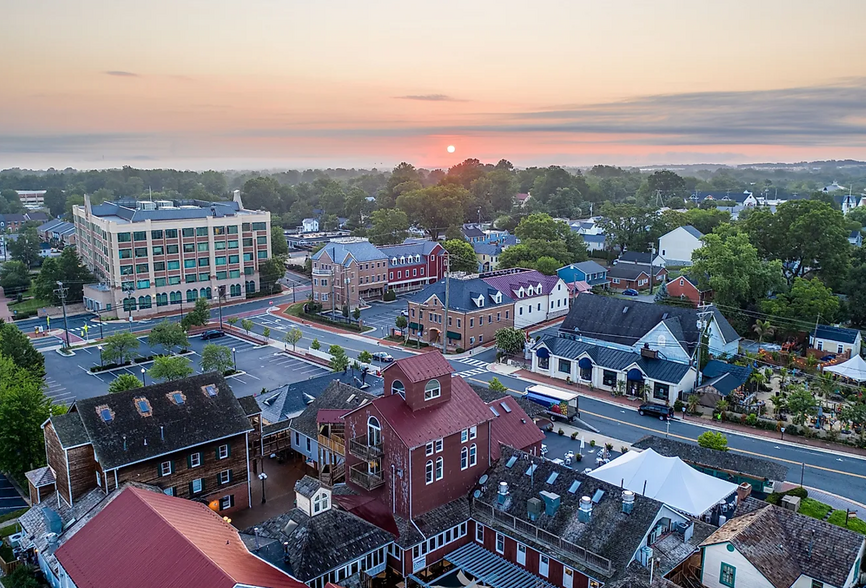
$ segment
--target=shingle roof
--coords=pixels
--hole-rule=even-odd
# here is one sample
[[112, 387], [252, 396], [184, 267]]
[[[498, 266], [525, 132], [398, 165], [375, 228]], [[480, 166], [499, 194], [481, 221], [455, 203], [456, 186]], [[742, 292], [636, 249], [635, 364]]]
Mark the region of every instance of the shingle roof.
[[[493, 288], [483, 280], [479, 278], [473, 278], [464, 280], [456, 279], [451, 279], [449, 287], [449, 309], [457, 311], [471, 311], [496, 307], [514, 303], [508, 292], [502, 292], [501, 303], [496, 303], [492, 297], [491, 292]], [[444, 306], [445, 298], [445, 281], [441, 280], [410, 296], [408, 300], [412, 302], [421, 303], [425, 302], [433, 296], [437, 297]], [[477, 307], [472, 300], [477, 299], [479, 295], [484, 295], [484, 307]]]
[[[611, 577], [624, 572], [663, 506], [661, 502], [639, 495], [634, 496], [634, 507], [630, 514], [623, 513], [620, 488], [547, 460], [505, 447], [502, 451], [501, 459], [488, 472], [489, 481], [482, 487], [480, 500], [559, 539], [568, 541], [610, 561], [611, 571], [607, 572], [601, 560], [589, 567], [576, 559], [569, 563], [595, 577]], [[541, 491], [552, 492], [560, 497], [560, 506], [552, 517], [543, 512], [534, 523], [528, 518], [527, 499], [538, 498]], [[532, 535], [528, 536], [493, 519], [492, 526], [503, 530], [545, 553], [551, 550]], [[594, 497], [599, 490], [604, 494], [593, 504], [589, 523], [578, 522], [578, 507], [581, 496]], [[499, 504], [497, 495], [500, 482], [508, 483], [508, 496], [503, 504]], [[477, 519], [476, 513], [490, 513], [490, 509], [473, 503], [473, 516]], [[533, 475], [527, 475], [532, 463], [535, 467]], [[575, 491], [569, 492], [575, 482], [579, 484]], [[552, 482], [548, 483], [553, 473], [558, 473]]]
[[536, 287], [541, 283], [543, 295], [549, 295], [560, 279], [558, 275], [547, 276], [536, 270], [529, 270], [512, 273], [490, 272], [501, 275], [482, 275], [482, 280], [489, 285], [514, 299], [520, 287], [525, 287], [529, 285]]
[[719, 309], [712, 305], [709, 309], [712, 313], [720, 329], [722, 337], [726, 343], [740, 340], [741, 336], [737, 332], [724, 316]]
[[242, 409], [247, 417], [259, 414], [261, 414], [262, 411], [256, 400], [255, 396], [249, 395], [247, 396], [239, 397], [238, 401]]
[[[271, 588], [303, 588], [303, 584], [254, 556], [247, 550], [235, 529], [204, 504], [135, 488], [126, 488], [95, 517], [56, 551], [55, 555], [78, 588], [103, 588], [107, 586], [179, 588], [232, 588], [238, 584]], [[136, 544], [147, 547], [140, 549], [129, 549], [130, 541], [133, 537]]]
[[619, 260], [624, 262], [631, 263], [649, 264], [652, 260], [652, 256], [650, 253], [633, 251], [626, 251], [620, 255]]
[[734, 390], [742, 386], [747, 382], [753, 371], [752, 367], [735, 365], [714, 359], [709, 361], [702, 372], [703, 376], [707, 379], [702, 382], [702, 386], [712, 386], [723, 395], [727, 395]]
[[311, 498], [321, 487], [321, 482], [318, 480], [308, 475], [305, 476], [296, 482], [294, 486], [295, 492], [307, 498]]
[[698, 445], [675, 440], [649, 435], [632, 444], [635, 449], [652, 449], [661, 455], [680, 458], [685, 462], [710, 468], [742, 473], [755, 478], [776, 481], [784, 481], [788, 474], [788, 467], [782, 464], [752, 456], [730, 451], [724, 452], [702, 447]]
[[430, 255], [437, 247], [442, 249], [442, 246], [437, 242], [429, 240], [407, 240], [403, 244], [380, 246], [377, 248], [388, 258], [412, 255]]
[[37, 488], [53, 484], [55, 483], [55, 479], [54, 472], [48, 467], [46, 466], [26, 472], [25, 475], [27, 479], [33, 486]]
[[544, 336], [533, 349], [543, 346], [550, 350], [551, 355], [575, 360], [585, 354], [589, 356], [595, 365], [614, 370], [622, 371], [632, 365], [639, 367], [648, 378], [665, 382], [676, 385], [680, 383], [691, 368], [688, 364], [660, 359], [645, 358], [640, 353], [608, 348], [585, 342], [571, 340], [562, 337]]
[[[103, 396], [78, 400], [74, 406], [79, 415], [102, 466], [105, 471], [170, 452], [247, 432], [252, 430], [249, 420], [233, 392], [221, 375], [214, 373], [207, 373], [180, 380], [167, 382]], [[149, 417], [141, 415], [135, 402], [138, 398], [146, 398], [151, 409]], [[111, 421], [105, 422], [100, 413], [104, 407], [113, 413]], [[183, 404], [175, 404], [171, 394], [178, 391], [183, 395]], [[216, 394], [212, 396], [204, 389], [214, 386]]]
[[451, 377], [451, 400], [422, 410], [412, 411], [400, 395], [391, 395], [376, 399], [372, 402], [406, 446], [411, 449], [423, 445], [432, 440], [446, 437], [470, 427], [479, 425], [494, 418], [487, 406], [461, 377]]
[[[325, 573], [348, 563], [371, 551], [391, 543], [394, 536], [353, 514], [333, 507], [328, 510], [311, 517], [298, 508], [258, 524], [259, 550], [255, 548], [255, 527], [243, 530], [245, 542], [250, 549], [303, 582], [308, 582]], [[269, 538], [279, 549], [268, 550], [265, 543]]]
[[351, 259], [361, 262], [377, 260], [385, 260], [387, 256], [367, 240], [362, 240], [351, 238], [351, 240], [343, 239], [333, 240], [325, 244], [323, 248], [313, 254], [312, 259], [318, 261], [326, 252], [333, 263], [348, 265]]
[[479, 228], [475, 225], [469, 224], [464, 224], [461, 229], [462, 233], [465, 238], [480, 237], [484, 237], [485, 233]]
[[500, 444], [521, 450], [526, 450], [531, 447], [542, 442], [545, 438], [544, 434], [522, 409], [515, 398], [509, 397], [486, 403], [489, 407], [496, 411], [495, 417], [491, 423], [490, 444], [491, 460], [499, 459], [501, 450]]
[[731, 519], [703, 542], [702, 547], [722, 543], [731, 543], [775, 588], [789, 588], [802, 574], [826, 584], [844, 586], [849, 573], [857, 560], [865, 537], [852, 531], [778, 507], [771, 505]]
[[859, 330], [823, 325], [819, 325], [816, 330], [814, 328], [811, 334], [814, 338], [817, 332], [817, 338], [851, 344], [855, 343], [857, 335], [861, 332]]
[[546, 417], [547, 413], [543, 407], [539, 404], [521, 397], [512, 397], [506, 392], [498, 392], [491, 390], [486, 386], [482, 386], [475, 384], [470, 384], [470, 386], [479, 396], [485, 403], [489, 403], [506, 398], [510, 398], [515, 401], [528, 416], [533, 420], [539, 417]]
[[66, 449], [90, 443], [90, 438], [84, 426], [79, 412], [70, 412], [51, 417], [51, 423], [58, 437], [62, 447]]
[[399, 359], [387, 366], [383, 372], [389, 369], [399, 368], [398, 371], [402, 372], [409, 381], [414, 383], [428, 380], [432, 378], [446, 376], [454, 371], [453, 367], [449, 363], [440, 352], [436, 351], [429, 352]]
[[361, 375], [354, 372], [350, 369], [345, 372], [330, 373], [293, 383], [287, 384], [279, 388], [257, 395], [255, 399], [261, 410], [264, 421], [271, 424], [281, 422], [301, 414], [312, 401], [319, 397], [326, 388], [334, 381], [339, 381], [343, 383], [360, 389], [364, 386], [363, 391], [371, 395], [381, 395], [383, 391], [383, 379], [368, 374], [361, 382]]
[[482, 255], [497, 256], [501, 254], [502, 250], [501, 246], [495, 244], [485, 243], [473, 243], [472, 246], [476, 254]]
[[354, 387], [338, 381], [331, 381], [322, 393], [314, 400], [308, 404], [301, 414], [291, 420], [291, 429], [316, 440], [318, 434], [317, 417], [319, 409], [343, 409], [347, 412], [372, 401], [375, 397]]
[[681, 227], [680, 227], [694, 237], [698, 239], [702, 238], [704, 233], [702, 233], [694, 227], [690, 225], [686, 225]]
[[594, 261], [590, 260], [572, 264], [559, 269], [565, 269], [573, 267], [573, 268], [578, 269], [585, 274], [603, 273], [608, 271], [607, 269]]
[[469, 520], [470, 516], [469, 500], [464, 496], [455, 500], [439, 506], [414, 518], [412, 522], [400, 517], [394, 517], [400, 534], [395, 543], [404, 548], [410, 547], [427, 538], [433, 537], [446, 530]]
[[[631, 280], [637, 280], [641, 274], [645, 274], [648, 278], [650, 274], [651, 270], [649, 265], [626, 263], [621, 263], [611, 266], [608, 270], [608, 278], [617, 278]], [[657, 274], [661, 268], [656, 266], [655, 270], [655, 274]]]

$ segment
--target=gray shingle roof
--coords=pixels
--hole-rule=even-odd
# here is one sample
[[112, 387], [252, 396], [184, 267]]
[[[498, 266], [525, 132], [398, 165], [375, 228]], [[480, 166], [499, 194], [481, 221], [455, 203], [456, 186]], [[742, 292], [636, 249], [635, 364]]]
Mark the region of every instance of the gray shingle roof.
[[[400, 533], [395, 542], [403, 548], [408, 548], [427, 538], [432, 537], [446, 530], [469, 520], [470, 516], [469, 501], [465, 496], [438, 507], [414, 518], [414, 525], [405, 519], [395, 516], [395, 522]], [[417, 533], [420, 529], [421, 534]]]
[[691, 235], [698, 239], [702, 238], [703, 237], [703, 233], [702, 233], [694, 227], [690, 225], [686, 225], [681, 227], [682, 228]]
[[439, 245], [437, 242], [428, 240], [408, 240], [401, 244], [377, 247], [389, 259], [396, 256], [398, 260], [401, 255], [407, 256], [412, 255], [430, 255], [433, 250]]
[[375, 399], [372, 395], [338, 381], [331, 381], [327, 388], [296, 417], [292, 419], [291, 429], [315, 440], [318, 434], [317, 416], [320, 409], [343, 409], [347, 412]]
[[348, 265], [352, 259], [358, 262], [362, 262], [378, 260], [384, 260], [388, 257], [381, 251], [368, 241], [364, 240], [353, 240], [349, 242], [342, 240], [334, 240], [325, 244], [323, 248], [316, 252], [312, 257], [313, 260], [318, 260], [326, 253], [333, 263], [339, 264]]
[[817, 332], [817, 338], [851, 344], [855, 343], [856, 338], [860, 331], [855, 329], [851, 329], [824, 325], [819, 325], [817, 329], [813, 330], [811, 334], [814, 338]]
[[51, 417], [51, 422], [63, 448], [67, 449], [84, 444], [90, 443], [90, 438], [85, 428], [80, 415], [78, 412], [72, 412]]
[[607, 269], [594, 261], [590, 260], [572, 264], [559, 269], [564, 269], [569, 267], [573, 267], [580, 270], [585, 274], [603, 273], [608, 271]]
[[677, 457], [690, 464], [694, 464], [714, 469], [718, 469], [741, 473], [755, 478], [776, 481], [784, 481], [788, 474], [788, 467], [772, 461], [730, 451], [724, 452], [701, 447], [695, 444], [649, 435], [632, 444], [635, 449], [652, 449], [661, 455], [669, 457]]
[[484, 237], [485, 233], [479, 228], [475, 225], [469, 224], [464, 224], [461, 229], [462, 233], [465, 238]]
[[[221, 375], [214, 373], [207, 373], [180, 380], [162, 383], [103, 396], [78, 400], [74, 405], [103, 468], [107, 470], [185, 448], [244, 433], [252, 430], [249, 420], [233, 392]], [[146, 398], [151, 409], [149, 416], [141, 416], [135, 403], [138, 398]], [[100, 416], [101, 407], [106, 407], [114, 414], [109, 423]], [[178, 390], [184, 397], [182, 404], [175, 404], [170, 395]], [[204, 390], [213, 385], [217, 392], [213, 397]]]
[[778, 507], [771, 505], [731, 519], [703, 542], [702, 547], [722, 543], [731, 543], [775, 588], [789, 588], [802, 574], [826, 584], [837, 586], [844, 586], [849, 573], [857, 560], [865, 537], [852, 531]]
[[631, 263], [648, 264], [652, 261], [652, 256], [650, 253], [633, 251], [626, 251], [620, 255], [619, 260], [624, 262]]
[[649, 277], [651, 270], [656, 276], [662, 268], [658, 266], [651, 268], [649, 264], [627, 263], [618, 263], [608, 269], [608, 277], [632, 280], [636, 280], [642, 273]]
[[707, 379], [702, 382], [702, 386], [712, 386], [723, 395], [727, 395], [734, 390], [742, 386], [747, 382], [753, 371], [752, 367], [734, 365], [715, 359], [708, 362], [703, 371], [703, 376]]
[[296, 482], [294, 488], [295, 492], [307, 498], [311, 498], [321, 487], [321, 482], [318, 480], [308, 475], [306, 475]]
[[[502, 303], [496, 304], [491, 295], [497, 290], [478, 277], [465, 280], [451, 279], [449, 287], [449, 304], [450, 310], [463, 311], [471, 311], [480, 310], [472, 300], [480, 294], [484, 294], [484, 309], [493, 308], [514, 303], [512, 299], [507, 292], [502, 292]], [[445, 284], [444, 280], [431, 285], [409, 297], [412, 302], [422, 303], [435, 295], [444, 305], [445, 295]]]
[[246, 416], [252, 416], [258, 414], [262, 412], [254, 396], [249, 395], [247, 396], [239, 397], [238, 400], [239, 403]]
[[560, 337], [544, 336], [533, 349], [537, 349], [541, 346], [547, 347], [552, 355], [563, 357], [574, 360], [586, 353], [592, 360], [595, 365], [608, 369], [622, 371], [635, 363], [645, 373], [648, 378], [676, 385], [680, 383], [691, 367], [686, 364], [660, 359], [653, 359], [642, 357], [640, 353], [608, 348], [584, 342], [576, 341]]
[[719, 309], [713, 306], [710, 309], [720, 329], [722, 337], [726, 343], [737, 341], [742, 338], [726, 319]]

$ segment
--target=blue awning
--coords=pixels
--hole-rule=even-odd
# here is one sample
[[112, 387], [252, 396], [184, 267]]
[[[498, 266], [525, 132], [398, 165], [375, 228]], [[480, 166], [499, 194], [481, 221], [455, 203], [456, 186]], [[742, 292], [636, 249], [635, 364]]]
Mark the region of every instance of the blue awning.
[[[492, 588], [522, 588], [526, 587], [541, 588], [554, 588], [553, 585], [528, 571], [481, 547], [475, 543], [469, 543], [445, 556], [444, 558], [460, 570]], [[427, 583], [419, 582], [424, 586], [451, 585], [445, 583], [441, 583], [438, 578]], [[454, 569], [443, 576], [455, 574]]]
[[579, 360], [579, 368], [584, 369], [592, 369], [593, 365], [592, 361], [589, 358], [585, 357]]
[[632, 381], [643, 381], [644, 377], [641, 371], [636, 368], [632, 368], [627, 374], [627, 380]]
[[546, 347], [541, 347], [536, 350], [536, 354], [538, 358], [544, 359], [550, 357], [550, 353]]

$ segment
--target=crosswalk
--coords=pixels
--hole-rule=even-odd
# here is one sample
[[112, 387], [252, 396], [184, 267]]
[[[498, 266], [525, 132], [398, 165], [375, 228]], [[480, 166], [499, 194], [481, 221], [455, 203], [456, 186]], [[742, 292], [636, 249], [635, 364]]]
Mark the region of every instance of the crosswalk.
[[464, 377], [481, 374], [488, 371], [488, 362], [470, 358], [456, 359], [456, 361], [467, 365], [474, 366], [474, 369], [457, 372], [451, 375]]

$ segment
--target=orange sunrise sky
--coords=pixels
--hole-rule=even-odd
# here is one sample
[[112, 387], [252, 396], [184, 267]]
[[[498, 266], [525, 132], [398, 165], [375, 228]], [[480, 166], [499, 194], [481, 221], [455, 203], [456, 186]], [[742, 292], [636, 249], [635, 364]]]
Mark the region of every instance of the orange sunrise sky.
[[843, 158], [866, 159], [866, 0], [643, 0], [499, 1], [195, 0], [108, 1], [7, 0], [0, 21], [0, 167], [100, 168], [123, 165], [201, 169], [289, 167], [391, 167], [403, 160], [425, 167], [449, 166], [471, 156], [490, 162], [505, 157], [517, 165], [728, 163]]

